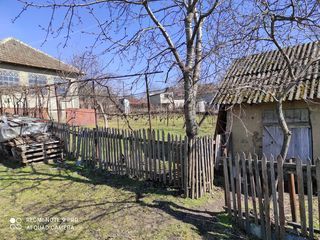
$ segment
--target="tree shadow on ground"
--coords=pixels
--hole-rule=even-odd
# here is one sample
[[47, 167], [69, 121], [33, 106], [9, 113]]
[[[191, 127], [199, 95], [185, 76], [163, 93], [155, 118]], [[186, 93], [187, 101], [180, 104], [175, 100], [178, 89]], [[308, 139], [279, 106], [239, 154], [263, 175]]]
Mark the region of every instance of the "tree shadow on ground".
[[[149, 194], [159, 194], [163, 196], [169, 195], [174, 196], [182, 196], [181, 191], [148, 181], [142, 181], [124, 176], [114, 175], [109, 173], [104, 170], [90, 169], [78, 166], [72, 160], [58, 164], [54, 163], [46, 163], [49, 167], [56, 168], [59, 172], [47, 172], [34, 168], [31, 163], [32, 172], [24, 172], [23, 168], [19, 169], [19, 181], [28, 180], [34, 181], [31, 186], [17, 190], [14, 194], [34, 188], [38, 188], [43, 181], [63, 181], [68, 180], [68, 184], [72, 184], [75, 182], [88, 184], [92, 186], [101, 185], [106, 185], [110, 187], [131, 192], [134, 195], [120, 201], [107, 201], [97, 202], [92, 197], [85, 200], [79, 200], [76, 196], [71, 200], [63, 200], [52, 203], [44, 209], [38, 209], [43, 214], [48, 214], [52, 217], [59, 216], [64, 213], [68, 213], [74, 211], [85, 211], [92, 208], [97, 209], [97, 213], [88, 216], [77, 224], [85, 225], [88, 222], [101, 220], [106, 216], [132, 208], [136, 206], [152, 209], [157, 212], [161, 212], [165, 213], [179, 221], [192, 225], [201, 236], [206, 239], [246, 239], [245, 235], [237, 228], [232, 225], [229, 219], [223, 211], [212, 212], [207, 210], [195, 209], [185, 207], [171, 201], [161, 200], [154, 200], [151, 202], [144, 201], [144, 197]], [[1, 161], [2, 164], [7, 167], [8, 172], [5, 179], [17, 180], [10, 174], [9, 169], [15, 169], [22, 166], [12, 162]], [[82, 231], [77, 237], [81, 238]], [[69, 186], [63, 186], [67, 189]], [[77, 174], [71, 174], [76, 172]]]

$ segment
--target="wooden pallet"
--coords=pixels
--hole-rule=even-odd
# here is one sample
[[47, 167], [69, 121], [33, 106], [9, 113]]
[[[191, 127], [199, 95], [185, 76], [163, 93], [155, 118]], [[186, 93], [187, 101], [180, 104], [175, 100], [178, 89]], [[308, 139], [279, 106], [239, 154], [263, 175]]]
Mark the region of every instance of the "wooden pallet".
[[7, 153], [11, 152], [12, 158], [24, 164], [41, 161], [51, 161], [49, 160], [58, 161], [64, 161], [63, 142], [58, 139], [51, 136], [39, 136], [35, 138], [33, 137], [27, 137], [13, 140], [2, 145], [2, 149], [6, 149]]

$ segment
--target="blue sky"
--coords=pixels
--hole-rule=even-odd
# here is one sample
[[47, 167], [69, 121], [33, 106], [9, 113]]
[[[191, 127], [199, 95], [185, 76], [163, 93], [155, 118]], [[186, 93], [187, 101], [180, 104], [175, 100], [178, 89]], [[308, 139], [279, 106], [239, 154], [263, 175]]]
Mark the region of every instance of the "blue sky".
[[46, 27], [49, 17], [49, 10], [29, 10], [26, 12], [14, 23], [11, 22], [18, 14], [22, 7], [22, 6], [19, 2], [12, 0], [0, 0], [0, 14], [1, 18], [0, 25], [0, 38], [13, 37], [22, 41], [55, 57], [60, 58], [65, 61], [70, 60], [73, 54], [77, 54], [83, 52], [83, 50], [88, 43], [88, 39], [79, 32], [73, 34], [73, 37], [67, 47], [63, 48], [60, 43], [63, 42], [63, 37], [53, 38], [51, 35], [46, 43], [42, 45], [46, 35], [45, 31], [41, 29], [40, 24]]
[[[13, 20], [18, 15], [21, 10], [23, 5], [17, 1], [13, 0], [0, 0], [0, 14], [1, 18], [0, 25], [0, 39], [11, 37], [17, 38], [31, 46], [44, 52], [65, 62], [70, 62], [73, 55], [79, 55], [87, 50], [89, 46], [93, 43], [93, 39], [90, 35], [81, 33], [84, 31], [89, 32], [97, 30], [96, 24], [90, 16], [86, 13], [83, 14], [83, 23], [74, 27], [74, 30], [71, 34], [71, 38], [65, 48], [64, 45], [65, 39], [64, 41], [65, 32], [56, 37], [50, 34], [45, 44], [46, 31], [42, 27], [47, 27], [50, 17], [51, 12], [50, 9], [30, 9], [23, 13], [13, 24]], [[105, 71], [120, 75], [134, 73], [139, 70], [139, 65], [137, 65], [136, 69], [130, 69], [120, 62], [116, 60], [106, 68]], [[125, 84], [128, 88], [126, 93], [136, 93], [145, 91], [143, 82], [138, 84], [130, 91], [131, 84]], [[159, 84], [160, 80], [158, 79], [154, 79], [150, 87], [155, 89], [163, 87], [163, 84]], [[59, 21], [62, 16], [63, 12], [57, 10], [55, 21], [56, 26], [60, 23]], [[108, 62], [111, 57], [106, 52], [101, 59], [102, 62]], [[101, 52], [101, 49], [97, 48], [97, 52]], [[120, 85], [122, 88], [122, 82]]]

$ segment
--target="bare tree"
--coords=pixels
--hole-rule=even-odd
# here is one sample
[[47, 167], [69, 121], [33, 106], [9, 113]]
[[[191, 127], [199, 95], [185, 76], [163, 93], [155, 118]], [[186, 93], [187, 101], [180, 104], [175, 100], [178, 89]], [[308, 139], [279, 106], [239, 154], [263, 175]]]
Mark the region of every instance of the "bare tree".
[[[248, 19], [241, 28], [245, 27], [252, 30], [251, 39], [252, 45], [257, 47], [252, 51], [263, 51], [276, 49], [280, 54], [280, 58], [274, 60], [282, 63], [281, 69], [268, 76], [268, 74], [261, 76], [250, 78], [250, 82], [246, 81], [242, 84], [238, 84], [235, 86], [229, 86], [234, 95], [241, 89], [246, 89], [249, 91], [260, 91], [261, 93], [271, 97], [276, 103], [276, 111], [278, 118], [279, 124], [284, 136], [280, 153], [284, 160], [288, 153], [292, 134], [286, 120], [283, 108], [283, 104], [286, 100], [289, 94], [296, 88], [303, 85], [307, 88], [306, 81], [311, 78], [314, 74], [318, 74], [318, 68], [314, 68], [320, 59], [320, 55], [318, 50], [310, 52], [304, 53], [305, 57], [301, 58], [301, 54], [292, 54], [288, 46], [319, 40], [320, 26], [320, 6], [319, 1], [296, 1], [292, 0], [270, 1], [256, 1], [246, 1], [248, 5], [246, 7], [252, 11], [249, 14], [242, 10], [243, 17]], [[276, 78], [280, 81], [277, 85], [271, 80]], [[273, 65], [272, 61], [264, 64]], [[259, 62], [251, 63], [248, 64], [260, 64]], [[318, 49], [320, 45], [318, 41]], [[245, 64], [245, 58], [243, 64]]]
[[[241, 42], [248, 33], [246, 27], [244, 31], [239, 31], [240, 18], [235, 16], [241, 3], [239, 1], [207, 0], [161, 0], [157, 1], [147, 0], [85, 0], [81, 1], [71, 0], [64, 1], [50, 0], [45, 4], [36, 4], [30, 1], [19, 0], [23, 5], [22, 11], [17, 17], [30, 8], [51, 9], [52, 13], [48, 24], [45, 28], [47, 32], [46, 39], [52, 33], [65, 34], [65, 45], [71, 37], [74, 27], [82, 22], [82, 18], [92, 17], [100, 30], [89, 33], [93, 36], [93, 48], [104, 46], [102, 53], [114, 54], [110, 61], [116, 58], [125, 63], [130, 63], [132, 68], [137, 64], [143, 65], [141, 72], [165, 70], [168, 79], [173, 72], [179, 74], [184, 84], [184, 95], [185, 103], [184, 110], [186, 130], [186, 134], [190, 139], [197, 135], [198, 127], [196, 120], [196, 97], [199, 80], [215, 76], [220, 61], [218, 60], [226, 46], [233, 46]], [[59, 11], [63, 13], [62, 23], [56, 28], [54, 23], [58, 22], [56, 14]]]
[[115, 81], [120, 81], [116, 77], [105, 73], [99, 57], [89, 52], [84, 53], [73, 57], [71, 61], [73, 66], [76, 66], [83, 75], [83, 81], [80, 80], [77, 84], [77, 89], [81, 104], [83, 104], [85, 108], [89, 107], [95, 109], [97, 121], [99, 119], [99, 115], [103, 115], [104, 125], [106, 128], [109, 126], [108, 121], [109, 115], [113, 114], [117, 114], [122, 115], [125, 119], [129, 129], [133, 130], [132, 129], [123, 108], [120, 102], [120, 90], [114, 86]]
[[285, 159], [287, 155], [289, 148], [292, 134], [286, 121], [283, 109], [283, 103], [291, 91], [300, 84], [305, 82], [313, 73], [312, 67], [320, 60], [320, 56], [317, 52], [311, 53], [309, 58], [301, 60], [299, 56], [289, 55], [289, 52], [284, 49], [286, 46], [312, 40], [318, 40], [320, 29], [320, 5], [318, 1], [301, 1], [286, 0], [282, 1], [257, 1], [256, 6], [259, 12], [261, 22], [259, 23], [263, 32], [259, 37], [259, 34], [257, 40], [270, 43], [279, 51], [284, 61], [285, 67], [282, 77], [286, 78], [290, 81], [284, 81], [285, 83], [280, 91], [275, 91], [272, 96], [276, 102], [276, 109], [279, 120], [279, 124], [283, 132], [284, 138], [280, 154]]

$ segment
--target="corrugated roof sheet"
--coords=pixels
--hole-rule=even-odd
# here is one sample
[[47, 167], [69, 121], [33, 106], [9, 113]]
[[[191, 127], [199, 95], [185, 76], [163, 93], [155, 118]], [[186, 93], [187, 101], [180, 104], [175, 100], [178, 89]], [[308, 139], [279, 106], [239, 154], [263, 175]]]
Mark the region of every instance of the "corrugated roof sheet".
[[[279, 51], [270, 51], [259, 54], [252, 55], [236, 60], [229, 69], [219, 88], [218, 94], [215, 99], [215, 103], [220, 104], [260, 103], [265, 102], [270, 102], [274, 101], [272, 96], [282, 91], [292, 80], [289, 76], [289, 72], [285, 60]], [[286, 100], [295, 100], [320, 98], [320, 86], [319, 82], [320, 65], [319, 61], [315, 63], [305, 71], [303, 70], [312, 60], [320, 57], [320, 42], [313, 42], [283, 49], [292, 63], [292, 65], [296, 75], [299, 71], [304, 73], [299, 82], [286, 96]]]
[[39, 68], [65, 72], [72, 73], [79, 73], [78, 69], [70, 65], [64, 63], [55, 58], [52, 57], [16, 39], [12, 38], [6, 38], [0, 42], [0, 62], [4, 62], [9, 63], [22, 65], [26, 66]]

